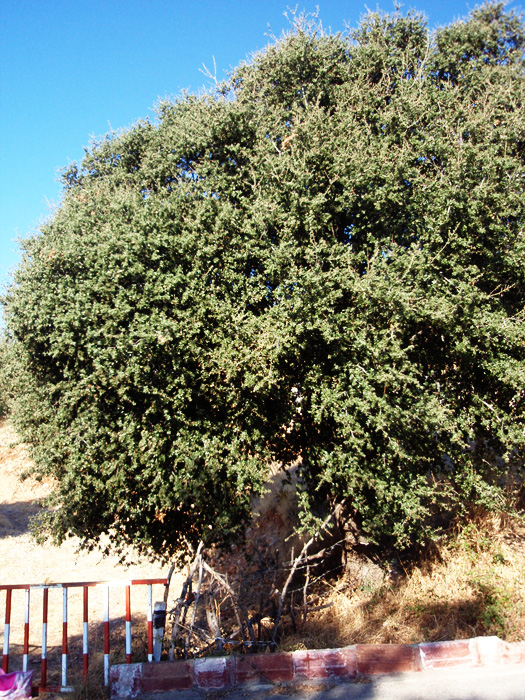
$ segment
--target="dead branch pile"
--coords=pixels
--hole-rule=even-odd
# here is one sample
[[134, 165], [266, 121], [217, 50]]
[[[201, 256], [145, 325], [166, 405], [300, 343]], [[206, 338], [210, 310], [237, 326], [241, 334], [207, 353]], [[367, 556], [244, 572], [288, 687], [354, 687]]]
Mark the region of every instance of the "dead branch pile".
[[295, 630], [306, 621], [308, 614], [327, 606], [319, 605], [319, 597], [315, 595], [315, 582], [328, 574], [327, 566], [334, 552], [338, 563], [334, 567], [339, 571], [341, 567], [341, 541], [327, 543], [323, 540], [327, 536], [332, 514], [324, 522], [317, 533], [304, 543], [298, 555], [292, 547], [285, 560], [278, 549], [270, 547], [263, 537], [250, 537], [242, 546], [233, 546], [228, 553], [211, 550], [205, 551], [202, 542], [194, 553], [181, 593], [168, 615], [171, 620], [171, 637], [168, 654], [170, 658], [184, 658], [231, 651], [250, 653], [261, 651], [274, 651], [283, 629]]

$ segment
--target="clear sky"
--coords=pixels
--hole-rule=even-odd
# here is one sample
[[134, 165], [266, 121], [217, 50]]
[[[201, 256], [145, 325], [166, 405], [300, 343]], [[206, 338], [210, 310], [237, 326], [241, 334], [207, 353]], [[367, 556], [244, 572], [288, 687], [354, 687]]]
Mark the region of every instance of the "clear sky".
[[[83, 157], [83, 146], [88, 146], [92, 136], [101, 136], [110, 130], [128, 126], [138, 119], [153, 115], [153, 107], [160, 97], [179, 95], [182, 90], [197, 91], [210, 83], [200, 71], [203, 63], [213, 70], [214, 58], [218, 77], [223, 77], [250, 54], [268, 44], [268, 24], [276, 36], [289, 25], [283, 14], [287, 7], [297, 7], [291, 0], [75, 0], [0, 0], [0, 292], [19, 260], [19, 248], [16, 240], [35, 231], [60, 200], [60, 189], [57, 179], [57, 170]], [[367, 8], [360, 0], [315, 0], [311, 3], [299, 4], [298, 9], [312, 12], [318, 6], [323, 26], [342, 32], [346, 23], [354, 28]], [[476, 3], [462, 0], [417, 0], [402, 9], [414, 8], [426, 14], [431, 29], [465, 16]], [[393, 3], [385, 0], [377, 6], [386, 11], [393, 11]], [[515, 1], [509, 7], [520, 8]]]

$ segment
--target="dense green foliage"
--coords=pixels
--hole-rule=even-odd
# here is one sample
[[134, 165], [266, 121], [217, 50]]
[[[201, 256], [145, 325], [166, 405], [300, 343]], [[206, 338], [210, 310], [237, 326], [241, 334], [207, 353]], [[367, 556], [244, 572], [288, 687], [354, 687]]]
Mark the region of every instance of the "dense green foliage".
[[5, 416], [8, 412], [9, 397], [12, 380], [10, 369], [12, 365], [9, 355], [9, 348], [6, 340], [0, 332], [0, 417]]
[[41, 233], [25, 241], [25, 256], [4, 304], [20, 367], [15, 416], [26, 440], [32, 442], [38, 471], [57, 477], [54, 507], [41, 527], [56, 537], [78, 534], [88, 546], [106, 531], [120, 544], [131, 542], [165, 556], [204, 536], [208, 541], [232, 534], [249, 510], [251, 496], [263, 487], [269, 462], [291, 463], [300, 458], [300, 500], [305, 524], [344, 497], [369, 537], [403, 547], [436, 531], [436, 514], [449, 517], [473, 502], [502, 508], [507, 485], [522, 482], [525, 430], [524, 41], [522, 21], [499, 5], [485, 5], [466, 19], [430, 35], [420, 15], [368, 15], [349, 36], [325, 34], [320, 27], [298, 20], [291, 31], [238, 69], [212, 93], [160, 104], [157, 123], [142, 122], [92, 145], [82, 163], [65, 170], [63, 203]]

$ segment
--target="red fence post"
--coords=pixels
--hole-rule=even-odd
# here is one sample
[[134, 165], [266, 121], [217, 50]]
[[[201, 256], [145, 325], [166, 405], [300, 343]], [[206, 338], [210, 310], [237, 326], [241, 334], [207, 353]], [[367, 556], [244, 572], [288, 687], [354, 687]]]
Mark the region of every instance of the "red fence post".
[[24, 634], [23, 657], [23, 672], [28, 670], [29, 638], [29, 624], [30, 602], [30, 589], [26, 587], [25, 592], [24, 621]]
[[48, 599], [49, 589], [44, 586], [43, 593], [43, 616], [42, 639], [41, 664], [41, 673], [40, 688], [46, 688], [47, 684], [47, 629], [48, 607]]
[[107, 584], [104, 588], [104, 682], [105, 686], [109, 686], [109, 672], [110, 660], [109, 656], [110, 652], [109, 615], [109, 587]]
[[83, 589], [83, 675], [85, 679], [88, 675], [89, 661], [88, 631], [88, 586], [84, 586]]
[[129, 584], [126, 588], [126, 654], [126, 663], [129, 664], [131, 663], [132, 654], [131, 635], [131, 616], [130, 595], [131, 587]]
[[148, 662], [153, 662], [153, 632], [152, 609], [152, 585], [148, 583], [147, 590], [147, 628], [148, 650]]
[[12, 589], [8, 588], [6, 591], [6, 603], [5, 618], [4, 633], [3, 656], [2, 668], [7, 674], [9, 666], [9, 641], [10, 627], [11, 607], [11, 603]]
[[63, 597], [63, 619], [62, 642], [62, 663], [61, 667], [62, 673], [62, 688], [67, 687], [67, 676], [68, 654], [68, 590], [67, 586], [64, 586], [62, 591]]

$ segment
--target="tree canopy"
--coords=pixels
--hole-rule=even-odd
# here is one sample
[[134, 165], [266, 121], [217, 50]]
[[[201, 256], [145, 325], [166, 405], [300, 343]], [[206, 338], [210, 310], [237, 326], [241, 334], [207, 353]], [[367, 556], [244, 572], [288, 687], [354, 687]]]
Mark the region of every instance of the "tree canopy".
[[498, 4], [487, 4], [432, 35], [421, 15], [368, 13], [355, 31], [332, 36], [317, 23], [298, 17], [290, 31], [234, 70], [228, 80], [207, 93], [160, 103], [155, 122], [143, 121], [91, 144], [82, 161], [63, 171], [63, 202], [42, 231], [24, 241], [25, 255], [4, 301], [8, 332], [17, 357], [15, 421], [33, 448], [37, 472], [56, 478], [52, 507], [42, 518], [41, 531], [59, 540], [74, 533], [89, 547], [107, 532], [118, 546], [130, 543], [166, 558], [203, 537], [207, 541], [230, 537], [249, 512], [252, 495], [262, 491], [270, 463], [297, 464], [302, 523], [310, 524], [343, 498], [369, 538], [403, 548], [434, 533], [442, 521], [472, 504], [503, 508], [508, 489], [522, 485], [525, 441], [524, 30], [522, 19]]

